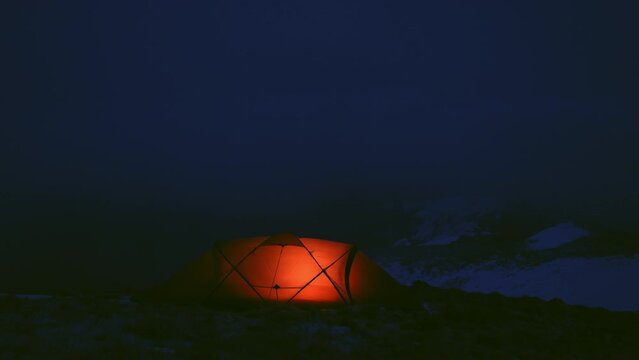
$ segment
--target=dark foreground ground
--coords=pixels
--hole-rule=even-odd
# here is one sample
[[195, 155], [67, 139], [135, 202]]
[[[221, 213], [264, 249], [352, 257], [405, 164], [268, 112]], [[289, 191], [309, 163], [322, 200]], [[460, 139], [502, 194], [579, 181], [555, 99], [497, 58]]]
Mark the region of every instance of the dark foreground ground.
[[237, 358], [310, 359], [360, 358], [377, 359], [409, 358], [424, 359], [639, 359], [639, 313], [615, 313], [600, 309], [569, 306], [557, 301], [546, 302], [531, 298], [509, 298], [498, 295], [469, 294], [454, 290], [435, 289], [418, 283], [412, 288], [422, 304], [416, 308], [403, 308], [362, 305], [331, 309], [314, 309], [285, 306], [262, 306], [240, 310], [229, 310], [156, 304], [139, 304], [120, 297], [73, 296], [39, 299], [23, 299], [12, 296], [0, 296], [0, 359], [233, 359]]

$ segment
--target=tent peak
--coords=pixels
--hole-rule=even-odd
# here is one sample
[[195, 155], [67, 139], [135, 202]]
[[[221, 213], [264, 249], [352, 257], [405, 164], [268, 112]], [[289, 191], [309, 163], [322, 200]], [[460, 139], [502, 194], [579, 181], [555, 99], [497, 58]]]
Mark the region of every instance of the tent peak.
[[268, 238], [259, 245], [260, 246], [276, 245], [285, 246], [299, 246], [304, 247], [303, 243], [300, 240], [298, 236], [288, 233], [282, 233], [280, 234], [274, 235]]

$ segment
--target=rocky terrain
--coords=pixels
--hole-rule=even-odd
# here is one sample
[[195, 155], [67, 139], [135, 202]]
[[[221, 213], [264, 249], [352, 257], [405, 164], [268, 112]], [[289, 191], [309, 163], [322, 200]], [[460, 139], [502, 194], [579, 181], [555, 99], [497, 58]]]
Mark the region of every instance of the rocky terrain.
[[544, 301], [533, 298], [511, 298], [496, 294], [467, 293], [452, 289], [439, 289], [417, 282], [410, 290], [417, 301], [411, 306], [398, 307], [374, 305], [358, 305], [329, 309], [268, 305], [239, 309], [223, 309], [139, 303], [122, 296], [46, 296], [4, 295], [0, 297], [0, 359], [212, 359], [265, 358], [324, 359], [328, 357], [386, 359], [393, 358], [424, 359], [632, 359], [639, 355], [639, 314], [565, 305], [561, 300]]

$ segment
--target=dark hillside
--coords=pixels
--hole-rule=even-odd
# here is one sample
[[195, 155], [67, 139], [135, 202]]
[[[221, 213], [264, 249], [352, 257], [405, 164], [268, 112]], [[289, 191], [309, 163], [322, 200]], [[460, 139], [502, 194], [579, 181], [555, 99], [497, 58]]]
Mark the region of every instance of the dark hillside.
[[422, 305], [413, 309], [362, 305], [333, 309], [314, 309], [283, 306], [266, 306], [232, 311], [199, 307], [192, 308], [157, 304], [140, 304], [121, 298], [105, 298], [85, 296], [50, 298], [36, 300], [7, 296], [0, 298], [0, 356], [4, 359], [75, 358], [112, 359], [116, 358], [169, 359], [213, 358], [224, 359], [247, 358], [325, 358], [329, 355], [344, 358], [518, 359], [625, 359], [639, 355], [639, 313], [613, 313], [605, 310], [565, 305], [558, 300], [547, 302], [532, 298], [510, 298], [495, 294], [487, 295], [433, 288], [418, 282], [412, 289]]

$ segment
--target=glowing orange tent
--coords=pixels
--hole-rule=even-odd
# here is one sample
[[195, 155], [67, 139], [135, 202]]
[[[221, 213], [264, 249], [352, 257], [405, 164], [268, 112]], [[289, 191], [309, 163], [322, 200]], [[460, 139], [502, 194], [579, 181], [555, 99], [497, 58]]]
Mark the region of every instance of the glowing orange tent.
[[154, 297], [181, 302], [213, 303], [228, 302], [235, 303], [245, 301], [295, 303], [340, 304], [351, 304], [357, 302], [378, 302], [393, 297], [400, 286], [391, 276], [360, 252], [351, 244], [311, 238], [302, 238], [289, 234], [281, 234], [269, 237], [254, 237], [218, 243], [153, 291]]

